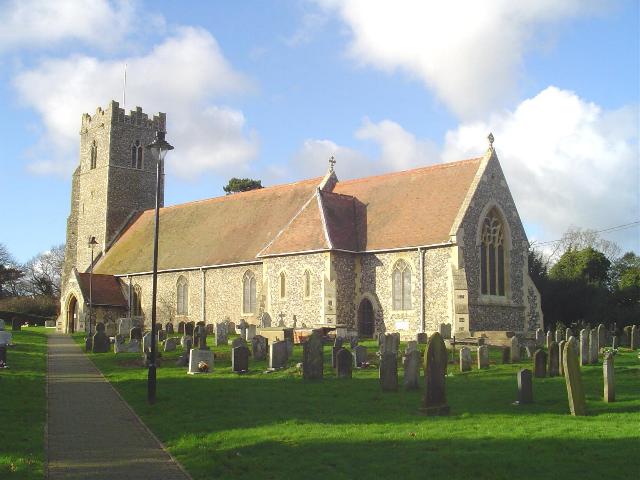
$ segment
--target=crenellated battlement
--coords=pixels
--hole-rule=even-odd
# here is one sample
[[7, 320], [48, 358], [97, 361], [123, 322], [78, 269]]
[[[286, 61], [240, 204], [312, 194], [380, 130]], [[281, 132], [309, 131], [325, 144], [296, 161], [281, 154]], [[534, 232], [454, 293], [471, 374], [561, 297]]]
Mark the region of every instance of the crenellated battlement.
[[119, 124], [131, 125], [151, 130], [166, 130], [166, 113], [159, 113], [150, 119], [148, 115], [142, 111], [140, 106], [126, 114], [124, 109], [120, 108], [118, 102], [112, 100], [106, 109], [98, 107], [94, 115], [86, 113], [82, 114], [81, 134], [92, 128], [97, 126], [101, 126], [107, 123], [114, 125]]

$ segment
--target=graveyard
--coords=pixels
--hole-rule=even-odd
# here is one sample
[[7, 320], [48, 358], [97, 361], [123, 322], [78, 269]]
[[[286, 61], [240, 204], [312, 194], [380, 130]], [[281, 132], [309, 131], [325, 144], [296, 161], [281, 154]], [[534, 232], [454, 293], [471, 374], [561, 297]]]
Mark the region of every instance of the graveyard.
[[[309, 478], [387, 478], [397, 474], [407, 478], [505, 478], [516, 475], [522, 478], [599, 478], [612, 475], [616, 478], [633, 478], [637, 474], [640, 414], [640, 365], [637, 351], [619, 347], [615, 360], [615, 402], [604, 402], [602, 354], [597, 363], [579, 367], [586, 399], [586, 416], [570, 416], [564, 376], [542, 376], [532, 357], [504, 364], [502, 348], [489, 347], [489, 368], [478, 369], [475, 349], [462, 355], [470, 355], [470, 369], [460, 370], [460, 349], [447, 351], [446, 398], [448, 414], [427, 417], [421, 409], [425, 392], [422, 365], [417, 390], [404, 390], [402, 354], [397, 356], [398, 390], [382, 391], [379, 374], [378, 340], [360, 341], [368, 349], [368, 368], [351, 368], [351, 378], [340, 378], [332, 366], [332, 344], [323, 345], [322, 380], [307, 379], [300, 365], [304, 358], [302, 346], [296, 345], [283, 368], [269, 372], [267, 360], [249, 359], [247, 372], [232, 373], [231, 344], [238, 336], [231, 335], [226, 344], [216, 346], [213, 336], [207, 337], [207, 348], [216, 356], [208, 374], [187, 375], [187, 367], [175, 365], [183, 350], [179, 345], [175, 351], [162, 352], [156, 404], [148, 405], [146, 398], [147, 373], [139, 353], [92, 353], [87, 355], [193, 478], [283, 478], [290, 476]], [[533, 403], [518, 404], [517, 375], [521, 368], [531, 370]], [[83, 334], [75, 334], [76, 343], [84, 345]], [[424, 354], [425, 344], [416, 345], [421, 358]], [[406, 344], [401, 342], [399, 352], [405, 352]]]

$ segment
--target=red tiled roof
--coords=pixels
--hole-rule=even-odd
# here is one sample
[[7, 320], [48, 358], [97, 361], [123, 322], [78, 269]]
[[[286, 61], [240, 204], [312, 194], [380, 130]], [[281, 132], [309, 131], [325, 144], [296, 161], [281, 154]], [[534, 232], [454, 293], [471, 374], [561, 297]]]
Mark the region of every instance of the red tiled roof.
[[[93, 273], [91, 281], [91, 300], [93, 305], [117, 306], [122, 307], [128, 307], [128, 303], [124, 296], [121, 286], [118, 279], [112, 275], [97, 274]], [[85, 301], [89, 302], [90, 292], [90, 273], [79, 273], [78, 276], [80, 288]]]

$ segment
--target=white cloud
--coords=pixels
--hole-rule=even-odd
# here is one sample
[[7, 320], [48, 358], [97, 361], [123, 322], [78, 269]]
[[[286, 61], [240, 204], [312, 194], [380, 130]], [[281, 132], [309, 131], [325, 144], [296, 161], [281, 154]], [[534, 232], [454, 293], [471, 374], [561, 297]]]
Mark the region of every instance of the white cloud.
[[[80, 41], [87, 44], [107, 48], [117, 45], [131, 28], [135, 15], [135, 3], [126, 1], [90, 0], [12, 0], [2, 5], [0, 12], [0, 51], [25, 46], [47, 48], [66, 40]], [[154, 23], [162, 18], [152, 17]]]
[[78, 131], [82, 112], [92, 113], [97, 106], [105, 106], [108, 100], [122, 98], [123, 68], [127, 63], [127, 108], [131, 109], [140, 104], [149, 115], [159, 111], [167, 112], [168, 139], [177, 149], [171, 156], [176, 162], [168, 161], [168, 170], [173, 169], [183, 177], [194, 177], [205, 171], [219, 170], [231, 165], [242, 166], [256, 155], [257, 145], [253, 134], [247, 134], [244, 116], [240, 111], [214, 105], [212, 101], [224, 94], [245, 92], [251, 88], [249, 81], [233, 69], [224, 56], [214, 38], [205, 30], [185, 27], [180, 29], [146, 55], [115, 60], [103, 60], [86, 56], [73, 56], [63, 59], [45, 60], [32, 69], [24, 71], [15, 78], [14, 83], [23, 101], [39, 113], [44, 125], [44, 133], [32, 156], [38, 157], [31, 167], [34, 172], [68, 174], [77, 163]]
[[364, 176], [363, 172], [370, 172], [372, 167], [370, 160], [364, 155], [357, 151], [347, 147], [341, 146], [330, 140], [308, 139], [303, 142], [302, 148], [293, 155], [291, 164], [291, 168], [297, 178], [311, 178], [324, 175], [327, 171], [329, 166], [328, 159], [334, 155], [337, 163], [336, 170], [339, 178], [343, 179]]
[[[559, 239], [569, 226], [597, 229], [628, 223], [640, 218], [640, 208], [638, 134], [640, 128], [636, 107], [627, 107], [614, 111], [607, 111], [595, 104], [588, 102], [569, 91], [549, 87], [537, 95], [520, 103], [515, 110], [492, 115], [488, 122], [465, 123], [447, 133], [443, 155], [445, 161], [476, 156], [486, 149], [486, 136], [489, 131], [493, 132], [498, 155], [522, 218], [540, 232], [540, 240]], [[625, 242], [625, 247], [638, 249], [637, 231], [629, 230]]]
[[336, 11], [351, 31], [352, 39], [349, 49], [350, 55], [359, 63], [368, 64], [387, 71], [402, 70], [424, 82], [455, 113], [464, 119], [479, 118], [491, 108], [505, 105], [514, 98], [518, 78], [521, 74], [523, 56], [527, 50], [542, 45], [541, 31], [549, 35], [558, 22], [594, 12], [596, 2], [575, 0], [472, 0], [429, 1], [401, 0], [316, 0], [326, 8]]

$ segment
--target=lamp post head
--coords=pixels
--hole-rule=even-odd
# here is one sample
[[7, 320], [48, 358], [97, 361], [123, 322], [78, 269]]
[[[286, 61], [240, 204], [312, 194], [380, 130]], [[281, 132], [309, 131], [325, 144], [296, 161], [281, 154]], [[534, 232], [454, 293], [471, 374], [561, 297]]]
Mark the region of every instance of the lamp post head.
[[157, 130], [155, 140], [145, 147], [150, 150], [154, 156], [158, 161], [163, 161], [165, 156], [168, 151], [174, 149], [174, 147], [168, 143], [165, 139], [166, 132]]
[[91, 236], [89, 239], [88, 243], [89, 247], [93, 249], [98, 243], [95, 237], [96, 236]]

